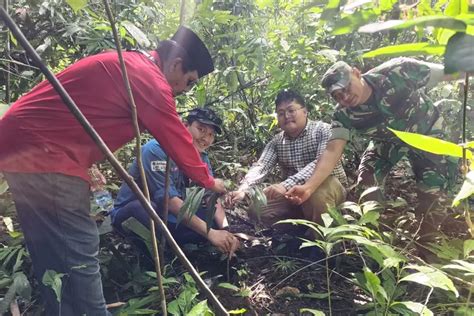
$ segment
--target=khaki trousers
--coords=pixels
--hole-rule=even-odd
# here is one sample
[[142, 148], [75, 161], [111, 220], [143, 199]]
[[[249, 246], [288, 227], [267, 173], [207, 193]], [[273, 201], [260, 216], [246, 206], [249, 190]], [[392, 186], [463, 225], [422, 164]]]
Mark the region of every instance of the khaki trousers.
[[[337, 178], [333, 176], [329, 176], [311, 196], [308, 200], [301, 205], [295, 205], [290, 203], [284, 196], [268, 201], [266, 206], [261, 209], [260, 216], [258, 216], [256, 211], [251, 209], [249, 211], [249, 217], [255, 220], [260, 217], [260, 222], [266, 226], [271, 226], [277, 222], [284, 219], [304, 219], [318, 223], [322, 223], [321, 214], [327, 211], [328, 206], [336, 206], [345, 201], [346, 192], [344, 188]], [[289, 225], [282, 225], [280, 224], [275, 227], [284, 230], [288, 230]]]

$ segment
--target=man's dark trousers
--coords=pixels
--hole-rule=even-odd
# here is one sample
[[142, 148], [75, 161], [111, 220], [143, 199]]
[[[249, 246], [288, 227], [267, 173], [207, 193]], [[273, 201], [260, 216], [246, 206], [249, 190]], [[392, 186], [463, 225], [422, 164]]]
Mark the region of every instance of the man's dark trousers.
[[[109, 315], [106, 309], [98, 261], [99, 239], [96, 223], [90, 216], [90, 201], [89, 184], [81, 178], [54, 173], [31, 174], [21, 173], [6, 173], [5, 176], [10, 187], [16, 207], [19, 220], [32, 261], [35, 275], [40, 285], [41, 293], [46, 306], [46, 315], [85, 315], [89, 316], [104, 315]], [[58, 301], [52, 289], [42, 284], [42, 279], [46, 269], [65, 274], [62, 280], [61, 302]]]

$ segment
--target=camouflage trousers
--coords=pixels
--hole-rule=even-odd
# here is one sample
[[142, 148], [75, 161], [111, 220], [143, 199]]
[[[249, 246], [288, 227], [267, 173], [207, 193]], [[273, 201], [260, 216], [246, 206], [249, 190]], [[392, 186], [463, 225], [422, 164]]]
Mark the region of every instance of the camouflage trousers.
[[399, 161], [403, 157], [407, 157], [412, 167], [418, 189], [422, 192], [433, 194], [437, 194], [441, 192], [445, 192], [454, 185], [458, 171], [458, 158], [437, 155], [398, 144], [383, 142], [377, 142], [371, 141], [364, 153], [361, 160], [358, 171], [358, 183], [363, 187], [378, 186], [383, 189], [387, 175], [390, 171]]

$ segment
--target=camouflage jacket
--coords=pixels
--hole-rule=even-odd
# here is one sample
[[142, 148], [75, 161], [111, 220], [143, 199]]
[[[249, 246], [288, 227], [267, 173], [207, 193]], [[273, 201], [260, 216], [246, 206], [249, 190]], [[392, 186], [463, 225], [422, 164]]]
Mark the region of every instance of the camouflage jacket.
[[425, 93], [423, 88], [433, 81], [433, 77], [437, 77], [437, 82], [441, 78], [443, 68], [435, 64], [431, 64], [408, 58], [396, 58], [382, 64], [366, 73], [361, 77], [373, 88], [373, 93], [367, 103], [350, 109], [338, 105], [333, 117], [331, 139], [342, 139], [349, 140], [358, 135], [364, 135], [376, 141], [400, 142], [387, 128], [424, 134], [429, 134], [434, 123], [438, 119], [439, 114], [437, 109]]

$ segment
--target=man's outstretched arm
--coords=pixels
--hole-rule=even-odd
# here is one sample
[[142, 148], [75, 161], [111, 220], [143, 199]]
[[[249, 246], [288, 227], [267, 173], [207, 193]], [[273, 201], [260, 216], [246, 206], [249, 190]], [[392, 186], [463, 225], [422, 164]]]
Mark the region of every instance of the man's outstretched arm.
[[307, 200], [319, 187], [321, 184], [331, 173], [341, 157], [347, 141], [343, 139], [334, 139], [329, 141], [325, 150], [318, 160], [312, 175], [305, 184], [292, 187], [285, 196], [291, 201], [296, 204], [300, 204]]

